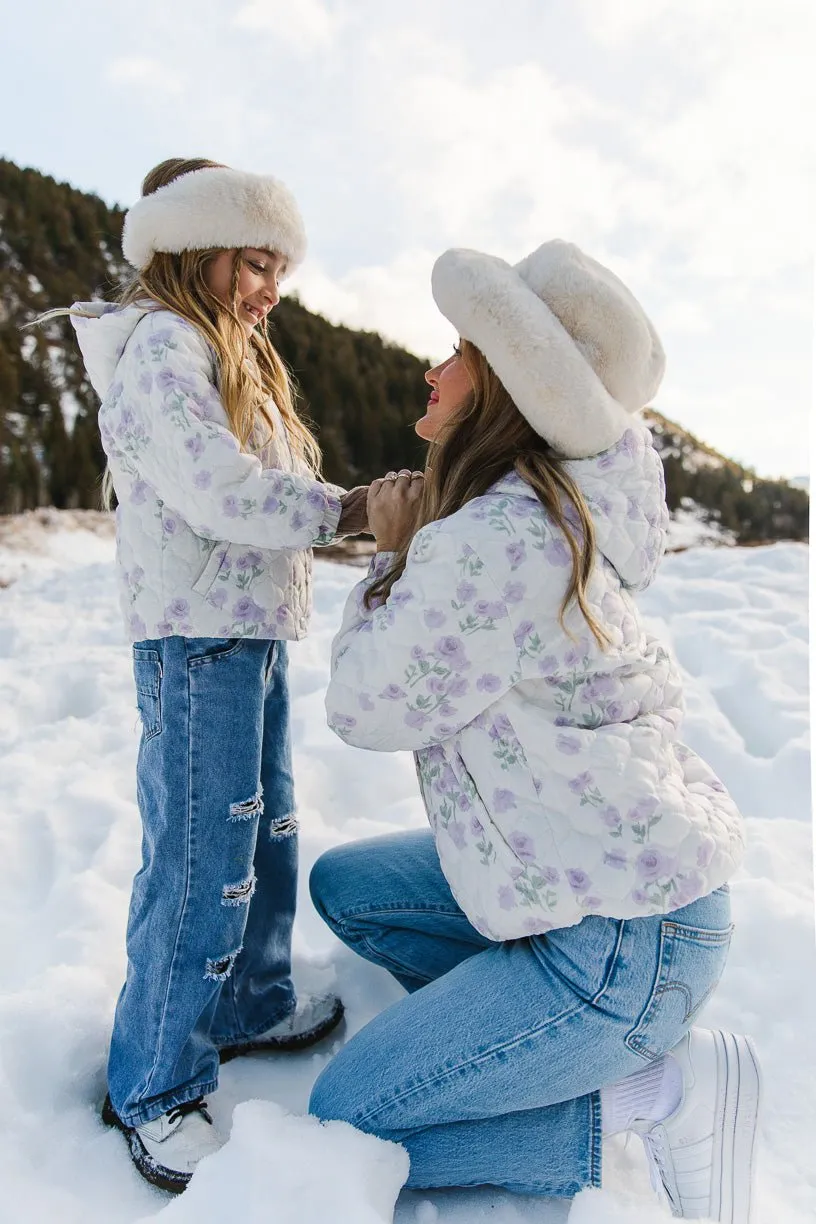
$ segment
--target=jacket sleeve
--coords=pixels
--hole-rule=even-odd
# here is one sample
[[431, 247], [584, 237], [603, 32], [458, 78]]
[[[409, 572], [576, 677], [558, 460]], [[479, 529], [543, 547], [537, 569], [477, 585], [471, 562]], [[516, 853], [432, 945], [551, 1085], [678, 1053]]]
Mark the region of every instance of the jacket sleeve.
[[479, 715], [520, 679], [519, 656], [506, 604], [481, 559], [470, 546], [432, 524], [417, 534], [403, 575], [383, 604], [369, 611], [362, 602], [366, 591], [390, 564], [391, 554], [377, 554], [365, 580], [351, 592], [332, 652], [332, 675], [325, 700], [330, 727], [348, 744], [380, 751], [418, 750], [450, 738]]
[[131, 462], [139, 477], [200, 536], [268, 549], [296, 550], [331, 541], [335, 534], [341, 511], [339, 497], [322, 482], [298, 473], [263, 467], [258, 458], [242, 451], [228, 424], [213, 378], [213, 360], [205, 341], [192, 326], [165, 311], [149, 315], [133, 333], [134, 344], [117, 391], [123, 397], [115, 445]]

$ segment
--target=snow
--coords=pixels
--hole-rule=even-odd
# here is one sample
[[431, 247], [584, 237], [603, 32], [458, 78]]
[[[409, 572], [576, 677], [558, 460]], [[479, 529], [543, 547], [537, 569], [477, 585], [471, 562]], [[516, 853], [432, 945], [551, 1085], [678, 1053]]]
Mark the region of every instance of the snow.
[[[202, 1165], [187, 1193], [176, 1201], [144, 1184], [130, 1165], [125, 1143], [97, 1119], [105, 1084], [105, 1051], [113, 1009], [124, 971], [124, 930], [130, 882], [139, 860], [139, 826], [134, 791], [137, 721], [127, 650], [116, 605], [111, 540], [102, 518], [51, 514], [6, 520], [0, 540], [0, 678], [0, 854], [5, 870], [0, 909], [5, 951], [0, 1000], [1, 1181], [8, 1218], [68, 1224], [144, 1224], [159, 1217], [172, 1224], [240, 1219], [243, 1224], [378, 1224], [388, 1221], [406, 1169], [404, 1152], [339, 1124], [324, 1127], [303, 1116], [312, 1082], [338, 1045], [402, 992], [389, 976], [341, 947], [310, 908], [306, 885], [310, 865], [321, 851], [344, 840], [424, 824], [411, 756], [362, 753], [341, 743], [326, 729], [322, 704], [331, 639], [359, 570], [324, 560], [317, 565], [314, 632], [291, 651], [295, 761], [302, 826], [301, 899], [295, 934], [296, 975], [306, 989], [338, 986], [347, 1006], [347, 1026], [315, 1051], [271, 1058], [252, 1056], [227, 1064], [210, 1108], [230, 1143]], [[732, 884], [736, 932], [723, 983], [705, 1010], [701, 1022], [753, 1033], [763, 1062], [766, 1096], [759, 1184], [761, 1216], [798, 1224], [816, 1219], [816, 1110], [813, 1029], [816, 989], [809, 778], [807, 599], [808, 550], [804, 545], [780, 544], [761, 549], [693, 549], [667, 558], [655, 586], [639, 599], [651, 625], [671, 643], [686, 674], [688, 711], [683, 737], [710, 760], [743, 806], [751, 837], [746, 861]], [[583, 1192], [573, 1203], [518, 1198], [489, 1189], [401, 1194], [394, 1219], [400, 1224], [660, 1224], [670, 1217], [650, 1191], [641, 1144], [614, 1139], [609, 1145], [603, 1190]]]

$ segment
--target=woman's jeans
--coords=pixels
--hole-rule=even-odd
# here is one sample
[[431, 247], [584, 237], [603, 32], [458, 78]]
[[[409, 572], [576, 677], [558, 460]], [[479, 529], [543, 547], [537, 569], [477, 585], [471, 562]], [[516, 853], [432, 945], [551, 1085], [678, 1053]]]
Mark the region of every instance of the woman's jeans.
[[291, 979], [291, 936], [296, 900], [297, 832], [291, 763], [286, 644], [248, 639], [199, 639], [174, 636], [137, 642], [132, 650], [142, 731], [137, 770], [137, 794], [143, 828], [142, 865], [134, 880], [127, 930], [128, 975], [117, 1005], [108, 1068], [110, 1096], [116, 1113], [127, 1125], [137, 1125], [217, 1087], [218, 1047], [253, 1036], [290, 1014], [296, 1004]]
[[404, 1144], [410, 1156], [409, 1188], [493, 1185], [526, 1194], [569, 1196], [601, 1182], [601, 1088], [646, 1066], [677, 1043], [717, 984], [726, 959], [730, 937], [730, 907], [727, 886], [667, 916], [623, 921], [588, 915], [576, 926], [499, 944], [479, 935], [456, 903], [441, 870], [430, 830], [396, 834], [339, 846], [320, 857], [311, 874], [314, 905], [338, 937], [361, 956], [389, 970], [409, 992], [358, 1032], [318, 1077], [309, 1109], [321, 1119], [343, 1119], [364, 1131]]

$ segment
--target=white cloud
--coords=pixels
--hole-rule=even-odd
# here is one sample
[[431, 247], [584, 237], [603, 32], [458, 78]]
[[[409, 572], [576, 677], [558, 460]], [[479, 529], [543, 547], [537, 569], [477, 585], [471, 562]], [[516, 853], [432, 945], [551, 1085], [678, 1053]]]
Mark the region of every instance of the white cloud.
[[185, 85], [183, 73], [176, 67], [165, 64], [154, 58], [138, 56], [118, 57], [108, 65], [105, 74], [107, 80], [115, 84], [123, 84], [144, 87], [153, 94], [169, 97], [180, 95]]
[[319, 0], [251, 0], [238, 11], [233, 20], [234, 25], [250, 30], [268, 32], [285, 43], [303, 52], [328, 46], [334, 41], [343, 23], [343, 18]]

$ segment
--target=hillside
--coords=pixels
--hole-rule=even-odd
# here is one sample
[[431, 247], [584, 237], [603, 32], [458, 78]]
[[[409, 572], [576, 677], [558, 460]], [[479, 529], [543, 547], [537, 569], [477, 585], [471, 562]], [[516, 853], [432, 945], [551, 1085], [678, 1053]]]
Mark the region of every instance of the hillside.
[[[96, 197], [0, 158], [0, 515], [51, 504], [59, 508], [95, 508], [104, 458], [98, 441], [95, 397], [85, 376], [68, 320], [54, 320], [43, 329], [23, 332], [20, 327], [44, 310], [79, 299], [109, 295], [127, 271], [118, 248], [124, 214]], [[281, 353], [295, 373], [301, 389], [301, 410], [315, 424], [324, 453], [326, 477], [344, 485], [360, 483], [393, 467], [421, 464], [424, 449], [410, 428], [426, 395], [423, 377], [426, 363], [374, 334], [333, 325], [289, 297], [275, 310], [275, 339]], [[649, 416], [665, 464], [669, 505], [678, 522], [707, 523], [709, 537], [745, 543], [808, 538], [808, 492], [783, 482], [763, 480], [718, 453], [654, 411]]]

